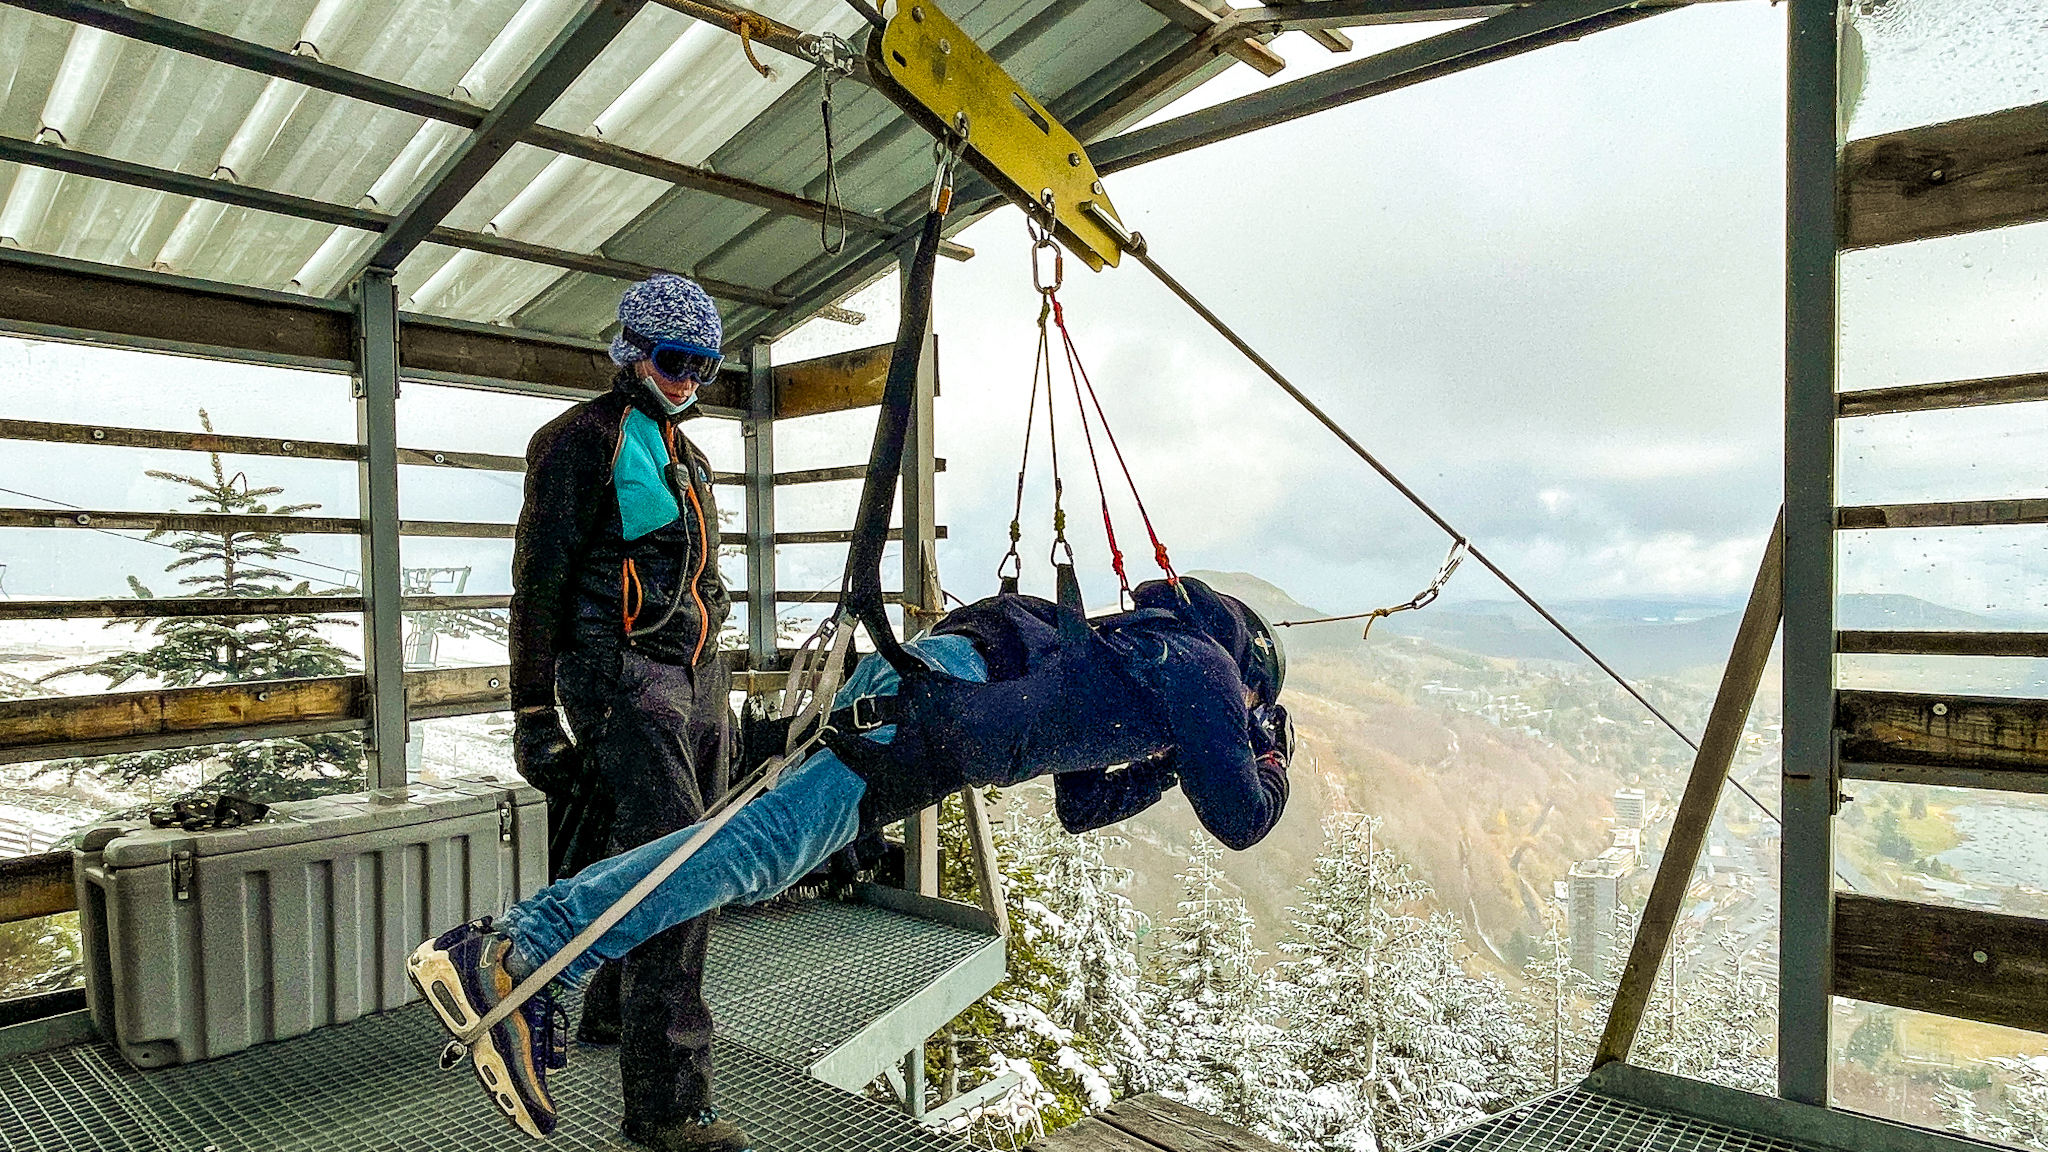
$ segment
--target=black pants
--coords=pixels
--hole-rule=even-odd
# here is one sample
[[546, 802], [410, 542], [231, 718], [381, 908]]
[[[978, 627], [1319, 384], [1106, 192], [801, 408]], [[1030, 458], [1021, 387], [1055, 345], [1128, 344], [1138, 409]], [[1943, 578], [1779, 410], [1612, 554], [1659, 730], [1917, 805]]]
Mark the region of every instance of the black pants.
[[[717, 659], [695, 668], [659, 663], [628, 650], [616, 664], [596, 654], [572, 653], [558, 662], [557, 690], [595, 783], [607, 790], [615, 808], [608, 851], [624, 851], [701, 820], [728, 788], [729, 674]], [[712, 1105], [711, 1016], [701, 991], [711, 915], [666, 929], [593, 977], [585, 997], [585, 1018], [619, 1029], [625, 1120], [648, 1126], [693, 1116]]]

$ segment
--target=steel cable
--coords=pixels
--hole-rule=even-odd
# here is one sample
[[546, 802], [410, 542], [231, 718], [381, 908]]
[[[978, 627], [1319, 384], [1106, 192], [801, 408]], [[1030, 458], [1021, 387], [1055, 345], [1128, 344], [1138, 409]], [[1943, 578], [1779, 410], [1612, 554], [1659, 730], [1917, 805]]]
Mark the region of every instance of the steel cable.
[[[1142, 235], [1133, 233], [1126, 247], [1159, 281], [1178, 297], [1421, 512], [1455, 541], [1465, 543], [1466, 554], [1483, 566], [1683, 742], [1697, 754], [1699, 744], [1483, 552], [1300, 389], [1152, 258]], [[1775, 812], [1732, 776], [1728, 780], [1775, 822], [1783, 824]]]

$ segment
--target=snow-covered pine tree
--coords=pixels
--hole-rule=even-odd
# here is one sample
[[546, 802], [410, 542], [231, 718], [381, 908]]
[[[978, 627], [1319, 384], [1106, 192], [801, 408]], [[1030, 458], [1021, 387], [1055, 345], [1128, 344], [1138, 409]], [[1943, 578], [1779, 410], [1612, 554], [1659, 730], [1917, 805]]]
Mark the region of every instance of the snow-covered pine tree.
[[1535, 953], [1522, 969], [1526, 990], [1520, 1002], [1531, 1049], [1516, 1068], [1530, 1089], [1555, 1090], [1575, 1081], [1589, 1069], [1596, 1039], [1580, 1012], [1586, 978], [1571, 961], [1568, 936], [1555, 921], [1549, 925]]
[[1288, 1047], [1306, 1082], [1275, 1111], [1276, 1124], [1296, 1146], [1335, 1150], [1405, 1147], [1480, 1116], [1518, 1084], [1517, 1054], [1527, 1050], [1526, 1032], [1496, 981], [1474, 979], [1465, 973], [1463, 928], [1451, 917], [1417, 915], [1430, 890], [1378, 837], [1380, 822], [1371, 816], [1344, 813], [1326, 822], [1324, 847], [1289, 916], [1280, 972]]
[[[1103, 862], [1103, 837], [1067, 834], [1051, 813], [1033, 815], [1015, 806], [995, 837], [1011, 928], [1006, 977], [988, 996], [953, 1020], [928, 1053], [927, 1068], [944, 1098], [1014, 1070], [1023, 1080], [1016, 1090], [969, 1118], [966, 1136], [979, 1146], [1012, 1148], [1109, 1105], [1141, 1075], [1144, 1051], [1134, 952], [1139, 916], [1118, 889], [1128, 876]], [[971, 900], [973, 887], [964, 822], [950, 799], [942, 810], [942, 894]]]
[[[163, 617], [134, 624], [158, 638], [153, 646], [49, 674], [43, 681], [71, 675], [104, 676], [110, 691], [141, 677], [172, 688], [222, 682], [342, 675], [350, 671], [349, 654], [319, 634], [322, 626], [353, 626], [349, 620], [304, 614], [251, 617]], [[206, 790], [239, 794], [265, 802], [347, 792], [361, 784], [361, 735], [341, 732], [53, 762], [43, 771], [96, 774], [124, 788], [160, 784], [183, 768], [212, 769]], [[312, 595], [310, 585], [268, 565], [298, 552], [274, 532], [242, 530], [196, 531], [158, 529], [146, 538], [172, 537], [169, 546], [181, 554], [164, 571], [190, 573], [178, 579], [190, 597], [233, 598]], [[209, 453], [211, 478], [152, 470], [146, 475], [194, 489], [188, 501], [204, 512], [229, 515], [292, 515], [320, 507], [315, 503], [268, 505], [282, 487], [252, 487], [244, 473], [226, 475], [219, 453]], [[131, 574], [127, 583], [139, 598], [154, 598], [152, 591]], [[206, 432], [214, 431], [208, 413], [198, 413]]]
[[1262, 1133], [1276, 1133], [1270, 1119], [1283, 1105], [1281, 1097], [1306, 1087], [1285, 1050], [1283, 1032], [1266, 1018], [1273, 1003], [1273, 983], [1260, 974], [1251, 935], [1253, 921], [1242, 899], [1224, 893], [1220, 846], [1207, 842], [1189, 857], [1176, 914], [1162, 925], [1161, 942], [1151, 955], [1145, 996], [1151, 1059], [1147, 1086]]

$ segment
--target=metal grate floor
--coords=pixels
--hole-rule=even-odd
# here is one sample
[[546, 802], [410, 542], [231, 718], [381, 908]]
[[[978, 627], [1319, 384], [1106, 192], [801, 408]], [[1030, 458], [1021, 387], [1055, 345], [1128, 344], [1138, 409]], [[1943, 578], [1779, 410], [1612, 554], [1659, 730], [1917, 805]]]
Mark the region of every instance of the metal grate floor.
[[711, 962], [706, 973], [706, 998], [712, 1006], [720, 1034], [768, 1056], [807, 1066], [916, 994], [996, 938], [984, 934], [859, 903], [807, 899], [799, 902], [723, 910], [712, 930]]
[[[575, 1048], [568, 1068], [551, 1076], [563, 1123], [544, 1146], [519, 1133], [491, 1107], [467, 1066], [444, 1074], [434, 1064], [446, 1035], [423, 1004], [414, 1005], [199, 1064], [140, 1073], [107, 1044], [89, 1044], [0, 1062], [0, 1150], [16, 1152], [299, 1152], [370, 1149], [388, 1152], [549, 1148], [572, 1152], [635, 1149], [619, 1136], [619, 1069], [614, 1051]], [[716, 1059], [719, 1106], [755, 1136], [758, 1152], [956, 1152], [964, 1145], [925, 1129], [896, 1109], [819, 1082], [804, 1070], [810, 1062], [904, 1003], [934, 979], [990, 943], [986, 935], [860, 903], [810, 900], [723, 911], [714, 929], [705, 990], [719, 1024]]]
[[1415, 1148], [1411, 1152], [1705, 1152], [1813, 1152], [1809, 1146], [1634, 1104], [1575, 1087], [1541, 1098]]
[[[519, 1133], [491, 1107], [467, 1066], [444, 1074], [434, 1064], [446, 1036], [425, 1006], [416, 1005], [204, 1063], [143, 1073], [132, 1069], [110, 1045], [84, 1045], [0, 1062], [0, 1147], [12, 1152], [300, 1152], [556, 1149], [565, 1152], [633, 1149], [618, 1134], [619, 1073], [613, 1052], [577, 1048], [567, 1068], [551, 1077], [563, 1123], [544, 1146]], [[720, 1106], [755, 1136], [758, 1152], [957, 1152], [963, 1145], [932, 1133], [893, 1108], [825, 1086], [795, 1067], [721, 1038], [716, 1049]]]

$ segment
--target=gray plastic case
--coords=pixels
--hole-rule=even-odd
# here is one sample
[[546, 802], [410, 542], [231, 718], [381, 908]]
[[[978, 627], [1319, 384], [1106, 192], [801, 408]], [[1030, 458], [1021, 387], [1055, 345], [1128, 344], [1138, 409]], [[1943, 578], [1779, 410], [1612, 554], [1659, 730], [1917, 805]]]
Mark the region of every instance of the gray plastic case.
[[415, 997], [402, 961], [420, 941], [476, 916], [494, 915], [547, 883], [547, 818], [544, 796], [524, 783], [465, 779], [411, 787], [399, 802], [356, 795], [276, 804], [267, 821], [241, 828], [192, 832], [127, 825], [94, 829], [74, 858], [93, 1024], [137, 1067], [152, 1068], [207, 1059], [401, 1005]]

